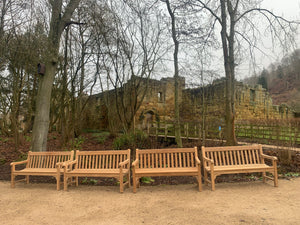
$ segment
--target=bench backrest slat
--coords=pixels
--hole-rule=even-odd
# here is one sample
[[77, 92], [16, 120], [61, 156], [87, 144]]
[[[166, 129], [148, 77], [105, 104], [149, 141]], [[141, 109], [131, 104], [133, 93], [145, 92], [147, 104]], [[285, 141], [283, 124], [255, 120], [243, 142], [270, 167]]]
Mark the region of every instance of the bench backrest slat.
[[196, 155], [198, 157], [197, 149], [196, 147], [195, 148], [191, 148], [169, 149], [147, 149], [139, 150], [141, 149], [136, 149], [136, 157], [139, 161], [138, 169], [139, 168], [167, 168], [190, 167], [196, 167], [196, 163], [195, 159]]
[[66, 152], [33, 152], [29, 151], [28, 154], [28, 162], [26, 167], [29, 168], [48, 168], [46, 169], [54, 168], [56, 167], [56, 163], [63, 162], [68, 160], [72, 160], [74, 155], [74, 151]]
[[[263, 163], [261, 157], [262, 152], [262, 148], [261, 145], [253, 145], [249, 146], [240, 146], [218, 147], [202, 147], [202, 154], [206, 157], [213, 160], [215, 165], [217, 166], [234, 165], [257, 164]], [[209, 165], [204, 165], [207, 166]]]
[[107, 150], [97, 151], [76, 151], [76, 158], [77, 162], [76, 167], [78, 169], [118, 169], [119, 167], [119, 163], [128, 159], [130, 159], [130, 149], [126, 150], [113, 150], [105, 151]]

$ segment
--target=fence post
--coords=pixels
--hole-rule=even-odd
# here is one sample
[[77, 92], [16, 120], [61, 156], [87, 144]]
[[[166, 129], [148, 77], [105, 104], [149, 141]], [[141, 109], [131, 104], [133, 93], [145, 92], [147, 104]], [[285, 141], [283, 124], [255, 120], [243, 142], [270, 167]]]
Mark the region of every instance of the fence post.
[[190, 124], [186, 123], [186, 137], [188, 141], [189, 135], [189, 125]]
[[166, 122], [165, 125], [165, 135], [164, 140], [167, 141], [167, 136], [168, 130]]
[[156, 141], [157, 143], [158, 137], [158, 122], [156, 122], [156, 130], [155, 131]]

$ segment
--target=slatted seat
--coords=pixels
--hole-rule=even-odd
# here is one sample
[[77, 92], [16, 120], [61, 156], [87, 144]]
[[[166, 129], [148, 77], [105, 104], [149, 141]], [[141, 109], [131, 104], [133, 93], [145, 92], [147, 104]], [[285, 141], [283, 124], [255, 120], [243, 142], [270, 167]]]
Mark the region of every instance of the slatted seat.
[[[123, 193], [125, 184], [130, 187], [130, 149], [127, 150], [114, 150], [106, 151], [108, 150], [98, 151], [76, 151], [76, 156], [75, 160], [64, 164], [64, 190], [68, 190], [68, 184], [76, 183], [76, 186], [78, 186], [78, 177], [112, 177], [118, 179], [120, 182], [120, 192]], [[124, 175], [126, 179], [124, 183]], [[71, 179], [75, 176], [75, 180]]]
[[[274, 186], [278, 186], [277, 167], [277, 158], [263, 154], [262, 147], [261, 145], [253, 145], [251, 146], [239, 146], [217, 147], [206, 147], [202, 146], [203, 167], [204, 171], [204, 176], [205, 184], [211, 183], [212, 190], [215, 190], [215, 178], [220, 175], [224, 174], [247, 173], [262, 172], [264, 183], [268, 179], [274, 180]], [[272, 165], [265, 164], [265, 159], [272, 161]], [[266, 172], [272, 173], [274, 177], [267, 176]], [[211, 180], [208, 179], [208, 172], [210, 174]]]
[[[74, 151], [66, 152], [33, 152], [29, 151], [28, 154], [27, 160], [16, 162], [11, 162], [11, 187], [14, 188], [15, 186], [15, 177], [19, 175], [25, 176], [25, 179], [19, 180], [17, 181], [21, 181], [25, 180], [29, 184], [29, 175], [36, 176], [55, 176], [57, 183], [57, 190], [61, 189], [60, 188], [60, 177], [63, 172], [62, 166], [63, 162], [70, 161], [68, 160], [73, 160]], [[25, 163], [27, 167], [21, 170], [16, 170], [16, 165], [20, 165]]]
[[[33, 175], [38, 174], [43, 174], [56, 173], [57, 171], [57, 169], [51, 169], [43, 168], [39, 168], [38, 170], [35, 168], [26, 168], [22, 170], [22, 173], [29, 173]], [[59, 170], [60, 173], [63, 173], [64, 170], [61, 167]], [[16, 173], [18, 173], [17, 171]]]
[[[88, 174], [90, 176], [94, 175], [103, 174], [102, 178], [103, 176], [104, 178], [106, 174], [108, 177], [112, 177], [111, 175], [115, 174], [119, 174], [120, 170], [118, 169], [75, 169], [71, 171], [70, 174], [81, 174], [85, 175]], [[126, 174], [128, 174], [129, 170], [127, 169], [123, 169], [123, 173]]]
[[142, 150], [136, 149], [136, 160], [132, 163], [133, 183], [133, 192], [136, 193], [136, 188], [140, 186], [139, 178], [147, 176], [195, 176], [197, 179], [199, 187], [199, 191], [203, 190], [202, 189], [201, 180], [201, 165], [198, 156], [197, 147], [193, 148], [166, 149], [148, 149]]

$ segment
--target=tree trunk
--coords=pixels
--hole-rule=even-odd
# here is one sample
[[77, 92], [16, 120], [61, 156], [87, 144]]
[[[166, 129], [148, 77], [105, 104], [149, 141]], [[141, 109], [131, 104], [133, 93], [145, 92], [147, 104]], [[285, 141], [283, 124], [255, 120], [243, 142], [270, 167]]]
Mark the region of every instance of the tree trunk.
[[40, 77], [39, 87], [38, 90], [36, 104], [36, 109], [33, 128], [32, 141], [32, 151], [47, 151], [47, 139], [49, 127], [50, 102], [53, 82], [56, 73], [58, 57], [60, 39], [63, 31], [66, 26], [70, 24], [70, 20], [73, 12], [78, 7], [80, 0], [74, 0], [69, 2], [65, 9], [63, 16], [62, 15], [62, 9], [63, 7], [62, 0], [55, 0], [50, 2], [52, 9], [52, 13], [50, 25], [50, 29], [48, 37], [48, 46], [44, 46], [48, 48], [48, 55], [46, 64], [46, 69], [45, 74]]
[[56, 71], [56, 63], [50, 62], [46, 62], [46, 71], [45, 75], [41, 77], [40, 81], [37, 95], [36, 108], [35, 116], [33, 128], [32, 141], [32, 151], [46, 151], [47, 147], [47, 138], [49, 126], [50, 101], [51, 97], [52, 86], [54, 79]]
[[[235, 126], [234, 128], [235, 116], [234, 104], [235, 90], [234, 86], [235, 81], [234, 66], [235, 68], [234, 57], [234, 30], [235, 22], [234, 13], [231, 4], [225, 1], [220, 0], [221, 8], [221, 24], [222, 28], [221, 33], [222, 45], [223, 49], [224, 65], [226, 79], [225, 90], [225, 136], [227, 145], [236, 145], [237, 143], [235, 135]], [[230, 17], [230, 32], [228, 36], [227, 29], [227, 14], [226, 9], [228, 10]], [[226, 6], [227, 3], [227, 8]]]
[[174, 59], [174, 91], [175, 111], [175, 137], [178, 147], [182, 147], [181, 133], [180, 126], [180, 122], [179, 103], [179, 77], [178, 60], [179, 42], [177, 39], [176, 31], [175, 18], [174, 12], [172, 11], [169, 0], [166, 0], [166, 2], [169, 14], [171, 18], [172, 26], [172, 36], [174, 44], [174, 55], [173, 53]]

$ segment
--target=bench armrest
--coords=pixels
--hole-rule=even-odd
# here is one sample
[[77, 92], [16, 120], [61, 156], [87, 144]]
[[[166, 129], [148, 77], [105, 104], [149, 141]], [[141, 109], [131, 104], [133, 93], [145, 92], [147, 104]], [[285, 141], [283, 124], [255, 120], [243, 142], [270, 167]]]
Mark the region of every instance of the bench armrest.
[[127, 164], [129, 164], [130, 160], [131, 159], [128, 159], [124, 161], [119, 163], [119, 167], [123, 167]]
[[62, 168], [64, 166], [64, 162], [60, 162], [56, 163], [56, 168]]
[[12, 173], [13, 172], [15, 171], [15, 166], [18, 165], [25, 164], [29, 162], [29, 159], [21, 161], [17, 162], [14, 162], [10, 163]]
[[265, 155], [266, 154], [261, 154], [262, 157], [273, 161], [277, 161], [278, 160], [277, 157], [273, 156]]
[[62, 163], [62, 167], [64, 168], [64, 172], [66, 172], [68, 169], [68, 171], [72, 170], [72, 166], [77, 163], [77, 160], [69, 160], [67, 161], [66, 161]]
[[139, 159], [137, 159], [132, 163], [132, 167], [136, 167], [139, 162]]
[[202, 163], [208, 162], [206, 163], [214, 165], [214, 161], [213, 160], [208, 158], [204, 156], [203, 155], [203, 160], [204, 162]]
[[29, 160], [28, 159], [26, 160], [15, 162], [10, 163], [10, 166], [13, 166], [23, 164], [28, 163]]
[[197, 165], [201, 165], [201, 162], [197, 156], [195, 156], [195, 160]]
[[63, 166], [67, 166], [76, 164], [77, 162], [77, 160], [67, 160], [69, 161], [62, 162]]

